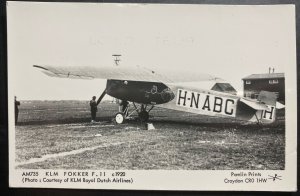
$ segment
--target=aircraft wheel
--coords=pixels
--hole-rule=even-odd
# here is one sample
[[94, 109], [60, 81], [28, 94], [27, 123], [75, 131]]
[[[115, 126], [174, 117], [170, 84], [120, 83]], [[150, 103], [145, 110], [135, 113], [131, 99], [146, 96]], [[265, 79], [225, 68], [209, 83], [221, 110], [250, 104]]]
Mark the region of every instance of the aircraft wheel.
[[139, 118], [140, 118], [142, 122], [147, 122], [149, 118], [149, 113], [146, 111], [141, 111], [139, 114]]
[[117, 124], [122, 124], [124, 122], [125, 118], [123, 113], [121, 112], [117, 113], [115, 116], [115, 120]]

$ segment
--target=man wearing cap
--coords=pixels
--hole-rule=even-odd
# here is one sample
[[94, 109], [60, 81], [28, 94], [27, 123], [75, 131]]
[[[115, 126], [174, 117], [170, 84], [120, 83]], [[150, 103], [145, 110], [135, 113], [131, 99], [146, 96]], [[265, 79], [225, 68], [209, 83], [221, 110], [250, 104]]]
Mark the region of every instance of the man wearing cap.
[[96, 100], [96, 96], [93, 96], [91, 102], [90, 100], [91, 114], [91, 118], [92, 120], [91, 121], [92, 123], [95, 122], [96, 118], [97, 106]]

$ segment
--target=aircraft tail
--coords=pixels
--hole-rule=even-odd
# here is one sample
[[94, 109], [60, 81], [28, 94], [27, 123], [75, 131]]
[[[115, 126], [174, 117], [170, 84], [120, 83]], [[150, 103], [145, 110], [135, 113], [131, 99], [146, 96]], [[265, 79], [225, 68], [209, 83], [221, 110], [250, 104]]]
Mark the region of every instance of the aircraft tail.
[[261, 111], [257, 111], [257, 115], [261, 114], [260, 115], [260, 121], [263, 123], [273, 123], [276, 119], [276, 107], [277, 97], [275, 93], [274, 92], [262, 91], [261, 91], [258, 96], [257, 100], [262, 104], [265, 104], [267, 108], [267, 109]]
[[261, 91], [258, 96], [257, 100], [262, 103], [267, 105], [276, 106], [277, 97], [275, 93], [274, 92], [262, 91]]
[[250, 100], [245, 98], [241, 98], [240, 101], [253, 109], [254, 113], [251, 115], [253, 115], [249, 121], [254, 122], [265, 124], [273, 123], [276, 119], [276, 111], [277, 101], [276, 103], [277, 98], [276, 94], [274, 92], [262, 91], [258, 94], [257, 100]]

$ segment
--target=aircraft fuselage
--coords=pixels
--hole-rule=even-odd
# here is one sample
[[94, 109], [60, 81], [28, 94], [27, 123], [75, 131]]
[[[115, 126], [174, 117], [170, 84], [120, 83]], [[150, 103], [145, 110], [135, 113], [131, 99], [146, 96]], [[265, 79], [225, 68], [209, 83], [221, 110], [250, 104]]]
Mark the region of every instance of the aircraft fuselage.
[[161, 104], [166, 103], [172, 100], [175, 96], [174, 94], [165, 84], [157, 82], [147, 82], [137, 81], [113, 80], [109, 79], [111, 80], [107, 80], [106, 91], [107, 94], [118, 99], [144, 104]]

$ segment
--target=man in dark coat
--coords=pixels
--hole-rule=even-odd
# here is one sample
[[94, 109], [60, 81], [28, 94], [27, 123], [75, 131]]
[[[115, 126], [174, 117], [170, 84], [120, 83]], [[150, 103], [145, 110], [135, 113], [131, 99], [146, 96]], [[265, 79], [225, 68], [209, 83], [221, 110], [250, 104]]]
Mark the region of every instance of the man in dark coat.
[[92, 120], [91, 121], [92, 123], [95, 122], [96, 118], [97, 107], [96, 96], [93, 96], [91, 102], [90, 100], [91, 114], [91, 118]]
[[19, 110], [18, 106], [19, 107], [20, 106], [20, 102], [16, 100], [18, 99], [17, 98], [15, 95], [14, 99], [15, 98], [14, 102], [15, 104], [15, 125], [17, 125]]
[[122, 111], [126, 116], [125, 112], [127, 113], [129, 111], [124, 111], [126, 110], [129, 104], [130, 103], [126, 100], [121, 100], [120, 106], [122, 107]]

